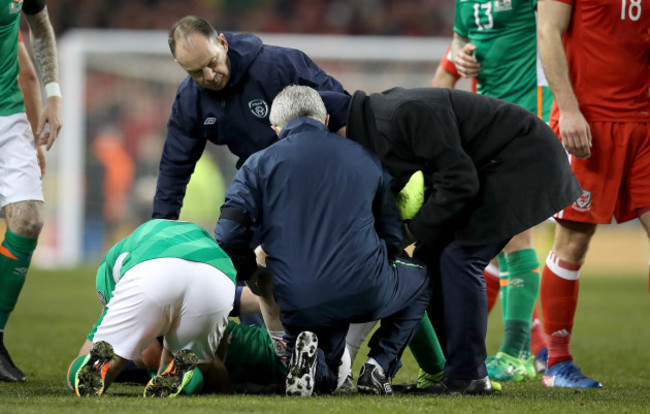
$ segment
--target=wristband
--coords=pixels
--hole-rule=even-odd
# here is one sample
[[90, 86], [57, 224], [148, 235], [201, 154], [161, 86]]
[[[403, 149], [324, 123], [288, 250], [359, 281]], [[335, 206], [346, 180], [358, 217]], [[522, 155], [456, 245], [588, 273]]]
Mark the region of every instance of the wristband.
[[47, 97], [51, 97], [55, 96], [59, 97], [63, 96], [61, 94], [60, 86], [58, 82], [50, 82], [45, 85], [45, 89]]

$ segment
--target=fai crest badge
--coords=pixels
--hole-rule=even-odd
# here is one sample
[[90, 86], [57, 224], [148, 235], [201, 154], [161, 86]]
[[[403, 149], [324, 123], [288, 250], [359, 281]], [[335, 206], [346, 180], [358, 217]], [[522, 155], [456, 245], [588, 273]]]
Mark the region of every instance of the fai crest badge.
[[575, 210], [580, 211], [589, 211], [590, 209], [592, 197], [591, 191], [583, 190], [583, 192], [581, 196], [572, 204], [572, 208]]
[[495, 1], [494, 2], [494, 8], [495, 12], [506, 11], [512, 10], [512, 0], [497, 0]]
[[24, 0], [12, 0], [9, 5], [9, 14], [13, 14], [20, 13], [22, 9], [23, 1]]
[[268, 104], [262, 99], [253, 99], [248, 104], [249, 108], [254, 115], [259, 118], [264, 118], [268, 115], [269, 109]]

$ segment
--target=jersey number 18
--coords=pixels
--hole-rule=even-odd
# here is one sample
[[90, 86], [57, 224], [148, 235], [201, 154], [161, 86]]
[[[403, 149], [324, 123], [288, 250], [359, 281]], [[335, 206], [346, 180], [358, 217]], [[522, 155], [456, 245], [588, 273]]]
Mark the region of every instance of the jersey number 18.
[[641, 7], [641, 0], [630, 0], [629, 7], [626, 7], [626, 0], [622, 0], [621, 7], [621, 20], [626, 20], [626, 10], [627, 12], [627, 17], [632, 21], [638, 21], [641, 15], [642, 8]]

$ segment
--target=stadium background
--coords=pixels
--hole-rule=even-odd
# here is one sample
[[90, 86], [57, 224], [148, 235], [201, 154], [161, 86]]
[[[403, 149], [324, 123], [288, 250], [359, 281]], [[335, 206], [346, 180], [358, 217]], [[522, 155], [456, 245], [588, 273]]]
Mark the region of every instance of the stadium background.
[[[159, 159], [166, 132], [166, 123], [177, 86], [185, 74], [173, 61], [166, 47], [165, 31], [182, 15], [195, 14], [205, 17], [219, 30], [257, 33], [268, 43], [299, 47], [312, 56], [326, 71], [339, 79], [348, 90], [378, 91], [394, 86], [418, 87], [428, 85], [452, 33], [454, 3], [450, 0], [334, 0], [130, 0], [82, 2], [64, 0], [48, 2], [48, 9], [58, 37], [66, 122], [59, 141], [48, 155], [48, 171], [44, 179], [47, 221], [34, 260], [37, 267], [54, 268], [98, 262], [109, 247], [150, 216]], [[233, 157], [222, 148], [210, 144], [190, 183], [181, 218], [199, 223], [212, 232], [225, 188], [235, 171]], [[619, 226], [602, 226], [597, 233], [584, 271], [632, 273], [647, 271], [647, 242], [637, 222]], [[552, 225], [544, 225], [537, 242], [540, 258], [544, 259], [552, 241]], [[135, 44], [141, 44], [140, 49], [127, 52]], [[468, 89], [468, 82], [461, 82], [459, 87]]]

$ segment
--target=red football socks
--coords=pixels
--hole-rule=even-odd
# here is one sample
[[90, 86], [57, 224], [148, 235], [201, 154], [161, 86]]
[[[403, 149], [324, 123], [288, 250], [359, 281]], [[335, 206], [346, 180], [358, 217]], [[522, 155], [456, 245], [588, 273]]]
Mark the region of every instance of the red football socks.
[[546, 261], [546, 265], [542, 274], [541, 287], [541, 298], [544, 327], [547, 337], [549, 354], [548, 367], [562, 361], [572, 359], [569, 348], [571, 335], [577, 303], [579, 286], [579, 273], [580, 265], [565, 262], [557, 258], [552, 251]]

